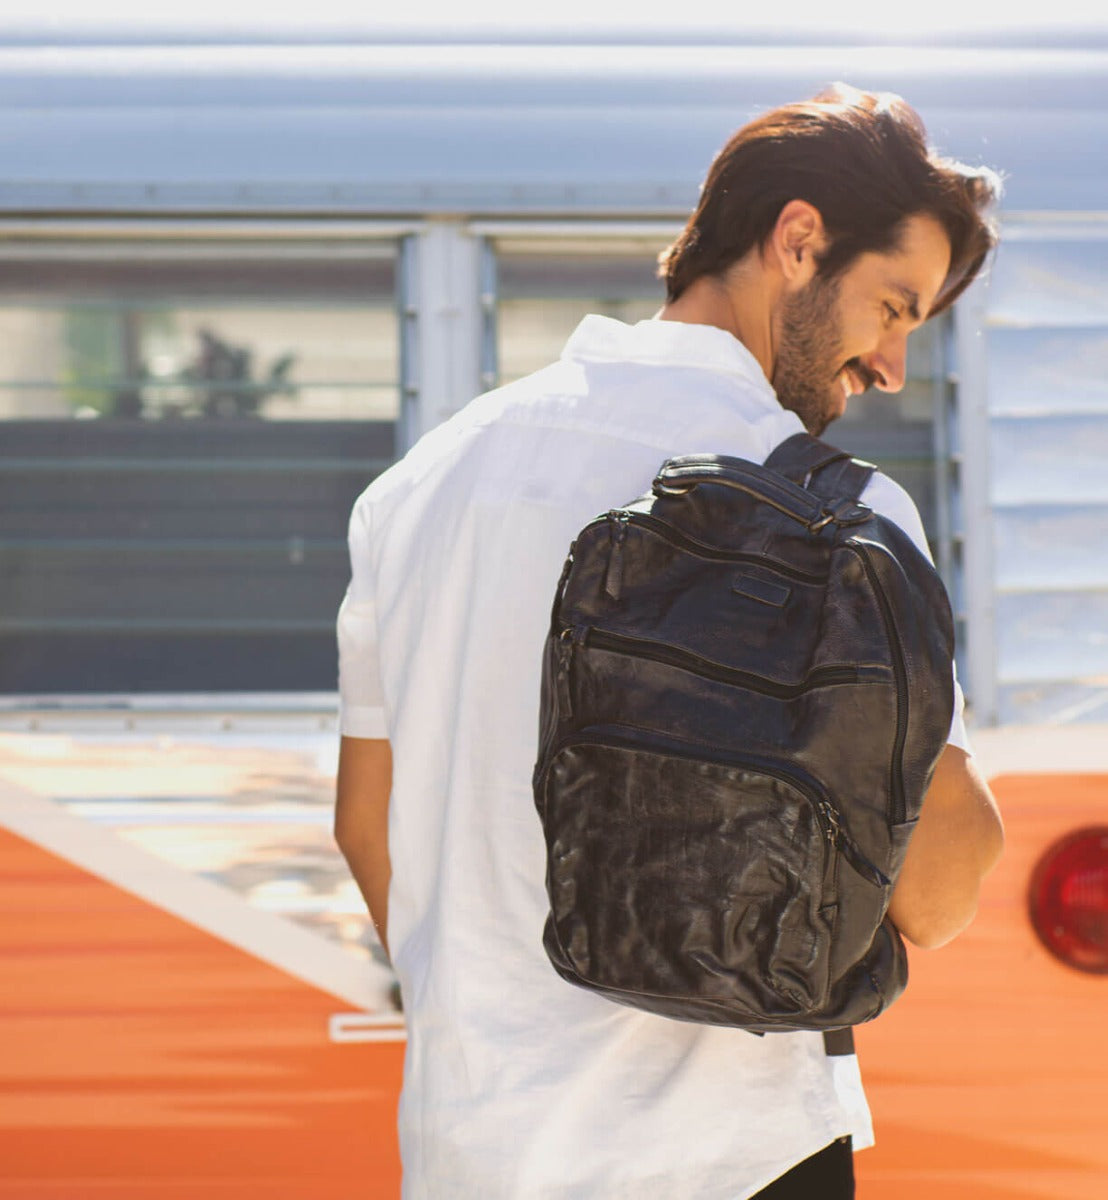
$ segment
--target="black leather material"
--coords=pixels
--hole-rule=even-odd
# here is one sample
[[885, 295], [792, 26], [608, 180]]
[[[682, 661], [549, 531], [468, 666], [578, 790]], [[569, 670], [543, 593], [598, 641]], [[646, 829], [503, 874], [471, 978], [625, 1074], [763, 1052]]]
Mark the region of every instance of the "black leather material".
[[590, 523], [575, 541], [560, 584], [545, 650], [535, 800], [545, 831], [550, 912], [543, 943], [559, 975], [618, 1001], [673, 1018], [737, 1026], [754, 1031], [842, 1028], [873, 1018], [903, 991], [907, 969], [903, 943], [886, 915], [890, 894], [951, 719], [953, 630], [949, 604], [939, 576], [900, 529], [856, 500], [873, 469], [803, 434], [774, 451], [769, 467], [711, 455], [665, 463], [651, 493]]

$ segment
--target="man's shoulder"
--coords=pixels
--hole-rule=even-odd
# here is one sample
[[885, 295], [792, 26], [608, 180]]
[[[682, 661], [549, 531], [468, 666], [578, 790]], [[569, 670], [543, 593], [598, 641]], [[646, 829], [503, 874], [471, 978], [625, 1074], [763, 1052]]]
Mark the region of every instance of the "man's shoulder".
[[930, 560], [931, 556], [923, 523], [915, 502], [903, 486], [881, 471], [876, 471], [859, 498], [877, 513], [897, 525]]
[[515, 449], [523, 449], [525, 461], [533, 462], [534, 445], [556, 433], [569, 436], [558, 444], [562, 454], [572, 442], [581, 456], [589, 445], [611, 447], [613, 441], [647, 447], [659, 460], [683, 453], [722, 453], [761, 461], [776, 442], [799, 428], [794, 417], [747, 380], [683, 364], [672, 366], [615, 361], [585, 364], [564, 358], [479, 396], [430, 431], [367, 487], [356, 504], [387, 510], [441, 484], [447, 486], [477, 462], [491, 470], [490, 456], [497, 458], [496, 473], [517, 469]]
[[478, 448], [489, 434], [505, 424], [526, 424], [545, 400], [556, 401], [567, 393], [563, 380], [554, 365], [481, 394], [422, 435], [402, 456], [371, 481], [356, 501], [355, 507], [384, 506], [411, 495], [414, 490], [425, 487]]

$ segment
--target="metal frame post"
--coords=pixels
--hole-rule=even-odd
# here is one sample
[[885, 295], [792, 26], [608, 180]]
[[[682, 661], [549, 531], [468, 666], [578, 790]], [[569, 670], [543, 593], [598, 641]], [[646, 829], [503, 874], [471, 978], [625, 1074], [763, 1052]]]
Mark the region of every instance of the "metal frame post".
[[482, 330], [480, 241], [458, 220], [438, 220], [429, 222], [409, 240], [403, 256], [402, 343], [405, 378], [405, 414], [401, 452], [465, 405], [481, 390], [481, 334]]
[[999, 720], [996, 631], [996, 597], [991, 479], [990, 426], [987, 386], [986, 316], [986, 283], [979, 279], [960, 300], [954, 308], [954, 326], [958, 392], [958, 416], [961, 450], [960, 474], [964, 527], [963, 565], [968, 635], [968, 693], [977, 725], [994, 725]]

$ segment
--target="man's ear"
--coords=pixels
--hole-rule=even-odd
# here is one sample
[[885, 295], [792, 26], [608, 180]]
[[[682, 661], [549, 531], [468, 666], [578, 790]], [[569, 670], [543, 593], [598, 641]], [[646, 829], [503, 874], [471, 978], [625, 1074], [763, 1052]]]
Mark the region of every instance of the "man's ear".
[[827, 238], [821, 214], [818, 209], [807, 201], [797, 199], [787, 202], [780, 212], [770, 237], [768, 249], [771, 259], [789, 286], [804, 286], [816, 275], [818, 264], [818, 257], [826, 249]]

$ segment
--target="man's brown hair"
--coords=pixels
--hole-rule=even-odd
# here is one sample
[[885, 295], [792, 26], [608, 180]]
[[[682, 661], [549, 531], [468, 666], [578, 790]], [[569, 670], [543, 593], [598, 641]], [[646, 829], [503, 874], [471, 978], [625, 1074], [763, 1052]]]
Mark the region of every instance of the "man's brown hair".
[[818, 265], [821, 277], [835, 277], [862, 253], [895, 251], [904, 219], [925, 212], [938, 220], [951, 240], [950, 270], [929, 315], [945, 310], [975, 278], [996, 241], [996, 227], [989, 213], [999, 198], [1000, 180], [994, 172], [940, 157], [928, 145], [922, 119], [901, 97], [891, 93], [868, 93], [839, 83], [809, 101], [786, 105], [764, 114], [737, 131], [712, 163], [696, 208], [678, 239], [659, 257], [659, 272], [672, 302], [698, 277], [718, 276], [768, 238], [783, 207], [794, 198], [810, 202], [820, 213], [830, 242]]

